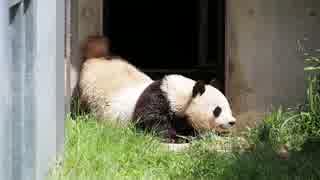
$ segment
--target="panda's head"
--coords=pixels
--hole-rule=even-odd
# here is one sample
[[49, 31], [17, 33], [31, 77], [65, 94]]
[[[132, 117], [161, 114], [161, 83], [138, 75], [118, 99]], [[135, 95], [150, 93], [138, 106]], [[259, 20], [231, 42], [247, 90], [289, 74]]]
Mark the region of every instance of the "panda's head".
[[169, 75], [164, 78], [163, 84], [161, 88], [167, 95], [171, 107], [176, 114], [187, 119], [194, 129], [201, 130], [207, 130], [226, 129], [230, 128], [235, 125], [236, 120], [232, 113], [229, 102], [222, 92], [221, 92], [211, 84], [206, 84], [202, 81], [195, 81], [186, 77], [179, 75]]
[[185, 111], [185, 114], [194, 126], [198, 129], [218, 129], [216, 128], [225, 129], [230, 128], [236, 124], [236, 120], [232, 113], [229, 103], [226, 97], [217, 89], [211, 85], [206, 84], [202, 81], [197, 81], [194, 85], [192, 89], [192, 97]]

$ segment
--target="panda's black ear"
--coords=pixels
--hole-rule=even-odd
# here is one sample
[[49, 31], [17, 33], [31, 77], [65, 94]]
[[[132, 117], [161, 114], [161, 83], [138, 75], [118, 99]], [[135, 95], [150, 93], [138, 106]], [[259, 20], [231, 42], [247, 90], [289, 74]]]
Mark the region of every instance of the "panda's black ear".
[[219, 80], [215, 79], [212, 79], [209, 84], [214, 87], [220, 90], [222, 89], [222, 84]]
[[200, 80], [196, 82], [193, 88], [192, 95], [193, 98], [197, 96], [199, 93], [200, 97], [205, 91], [205, 82], [201, 80]]

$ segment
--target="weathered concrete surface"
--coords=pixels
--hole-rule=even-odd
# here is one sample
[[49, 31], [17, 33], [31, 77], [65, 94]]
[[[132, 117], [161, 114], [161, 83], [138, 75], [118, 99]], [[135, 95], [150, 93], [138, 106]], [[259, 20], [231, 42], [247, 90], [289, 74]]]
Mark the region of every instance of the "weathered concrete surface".
[[[241, 129], [244, 125], [255, 123], [258, 120], [262, 119], [264, 112], [268, 112], [271, 106], [287, 105], [294, 105], [304, 100], [305, 88], [303, 66], [303, 52], [299, 51], [299, 46], [298, 41], [309, 37], [307, 48], [320, 48], [320, 11], [320, 0], [240, 0], [227, 0], [227, 13], [229, 18], [227, 35], [230, 41], [230, 62], [227, 73], [229, 78], [228, 87], [228, 93], [234, 110], [238, 118], [238, 125]], [[79, 46], [81, 41], [87, 36], [91, 34], [102, 34], [102, 15], [103, 0], [71, 0], [71, 34], [70, 80], [71, 94], [78, 79], [81, 62], [79, 55]]]
[[74, 43], [75, 47], [74, 48], [75, 52], [73, 54], [71, 62], [70, 76], [71, 88], [73, 92], [73, 90], [78, 80], [80, 69], [81, 63], [82, 65], [81, 56], [81, 52], [79, 52], [80, 47], [82, 42], [90, 35], [101, 35], [103, 31], [102, 27], [103, 25], [102, 21], [103, 15], [103, 1], [101, 0], [96, 0], [92, 1], [88, 0], [78, 0], [77, 9], [77, 25], [78, 25], [77, 29], [77, 33], [74, 38]]
[[101, 35], [103, 32], [102, 24], [103, 16], [103, 0], [92, 0], [94, 1], [86, 0], [71, 0], [69, 9], [67, 11], [66, 23], [68, 27], [66, 34], [67, 41], [66, 45], [67, 45], [65, 61], [66, 73], [66, 87], [65, 93], [68, 100], [66, 101], [70, 102], [69, 98], [73, 93], [79, 77], [80, 67], [82, 63], [80, 48], [81, 43], [85, 40], [87, 36], [92, 35]]
[[103, 28], [102, 30], [103, 9], [103, 1], [101, 0], [96, 0], [92, 1], [88, 0], [78, 0], [79, 5], [78, 8], [79, 9], [78, 14], [78, 26], [79, 31], [78, 36], [80, 42], [85, 39], [88, 35], [91, 35], [102, 34]]
[[320, 0], [267, 0], [229, 0], [227, 7], [230, 22], [228, 22], [230, 50], [230, 55], [229, 76], [228, 93], [230, 96], [233, 108], [237, 115], [241, 128], [245, 124], [251, 124], [262, 118], [262, 114], [270, 109], [271, 105], [276, 106], [282, 105], [287, 106], [294, 105], [304, 100], [305, 87], [303, 67], [303, 52], [299, 51], [298, 41], [309, 37], [308, 48], [320, 48]]

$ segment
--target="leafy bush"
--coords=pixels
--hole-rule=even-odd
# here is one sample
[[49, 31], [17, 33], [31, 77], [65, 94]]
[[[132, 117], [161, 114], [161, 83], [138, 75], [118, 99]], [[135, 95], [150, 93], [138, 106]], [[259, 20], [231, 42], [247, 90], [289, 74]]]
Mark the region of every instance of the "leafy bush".
[[306, 63], [309, 65], [303, 69], [306, 71], [320, 71], [320, 58], [318, 57], [310, 56], [312, 57], [307, 57], [306, 59]]
[[298, 106], [295, 108], [287, 109], [285, 110], [281, 107], [274, 111], [264, 119], [263, 123], [256, 129], [251, 130], [250, 133], [251, 138], [255, 141], [267, 141], [275, 148], [280, 148], [280, 146], [285, 145], [288, 149], [295, 150], [301, 150], [302, 145], [307, 141], [320, 140], [320, 71], [320, 59], [317, 57], [308, 56], [306, 59], [307, 67], [303, 68], [308, 72], [313, 72], [309, 75], [308, 82], [308, 86], [306, 96], [306, 102], [302, 106]]
[[309, 81], [309, 87], [307, 93], [307, 103], [305, 107], [306, 110], [300, 113], [301, 114], [301, 118], [304, 122], [303, 125], [305, 125], [306, 133], [307, 133], [309, 137], [320, 137], [320, 79], [316, 77], [312, 77]]
[[316, 139], [320, 138], [320, 75], [320, 61], [319, 57], [313, 56], [311, 56], [306, 58], [307, 68], [306, 66], [305, 71], [310, 71], [315, 72], [308, 76], [309, 77], [307, 93], [307, 101], [304, 110], [300, 112], [300, 116], [302, 123], [303, 129], [305, 133], [308, 137], [308, 139]]
[[257, 128], [249, 129], [248, 133], [249, 137], [248, 139], [251, 140], [250, 144], [257, 144], [261, 142], [265, 144], [271, 145], [273, 149], [280, 149], [284, 145], [290, 149], [300, 150], [301, 146], [303, 145], [305, 141], [307, 136], [304, 132], [299, 113], [295, 111], [287, 109], [285, 110], [280, 106], [278, 109], [271, 112], [263, 121]]

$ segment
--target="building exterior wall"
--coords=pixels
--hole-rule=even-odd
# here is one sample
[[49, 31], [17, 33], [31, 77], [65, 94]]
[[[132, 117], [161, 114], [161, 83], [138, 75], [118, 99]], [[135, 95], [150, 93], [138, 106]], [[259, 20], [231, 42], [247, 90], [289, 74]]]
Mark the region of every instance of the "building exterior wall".
[[88, 0], [78, 0], [79, 9], [78, 13], [79, 31], [78, 37], [80, 41], [82, 41], [89, 35], [102, 34], [103, 28], [102, 30], [103, 24], [102, 20], [103, 18], [103, 1], [101, 0], [90, 1]]
[[67, 12], [66, 21], [66, 41], [65, 70], [66, 74], [65, 79], [66, 85], [65, 94], [68, 102], [70, 102], [70, 97], [73, 93], [79, 78], [80, 67], [82, 63], [80, 48], [81, 43], [85, 40], [87, 36], [92, 35], [101, 35], [103, 32], [103, 0], [96, 0], [92, 1], [86, 0], [71, 0], [66, 2], [66, 8]]
[[[227, 22], [226, 27], [227, 46], [226, 50], [227, 64], [226, 70], [227, 84], [227, 94], [231, 101], [233, 109], [239, 120], [238, 127], [242, 127], [245, 125], [254, 123], [263, 118], [264, 113], [269, 111], [272, 106], [277, 106], [281, 105], [288, 106], [294, 105], [303, 101], [306, 87], [305, 81], [305, 75], [303, 71], [303, 52], [299, 51], [301, 48], [299, 42], [303, 42], [306, 48], [320, 48], [320, 37], [317, 32], [320, 32], [320, 1], [318, 0], [247, 0], [226, 0], [227, 7]], [[70, 59], [66, 62], [70, 62], [69, 75], [70, 93], [71, 95], [78, 79], [81, 62], [79, 50], [79, 46], [82, 40], [89, 35], [94, 34], [102, 34], [103, 0], [97, 0], [93, 1], [85, 0], [71, 0], [71, 20], [70, 27], [71, 36], [70, 55]]]
[[303, 101], [305, 93], [305, 75], [303, 71], [303, 53], [299, 42], [304, 42], [305, 48], [320, 48], [320, 1], [316, 0], [267, 0], [227, 0], [227, 36], [229, 49], [227, 50], [227, 54], [229, 65], [227, 68], [228, 84], [228, 94], [231, 100], [233, 108], [238, 118], [239, 128], [246, 124], [251, 124], [260, 119], [264, 112], [268, 112], [272, 106], [276, 107], [280, 105], [288, 106], [292, 106]]
[[2, 59], [0, 67], [1, 86], [0, 105], [0, 180], [42, 180], [47, 176], [56, 161], [56, 159], [63, 150], [64, 140], [64, 121], [65, 117], [63, 105], [64, 105], [64, 74], [63, 70], [64, 66], [63, 59], [64, 41], [64, 0], [53, 1], [33, 0], [5, 0], [0, 2], [0, 56]]

